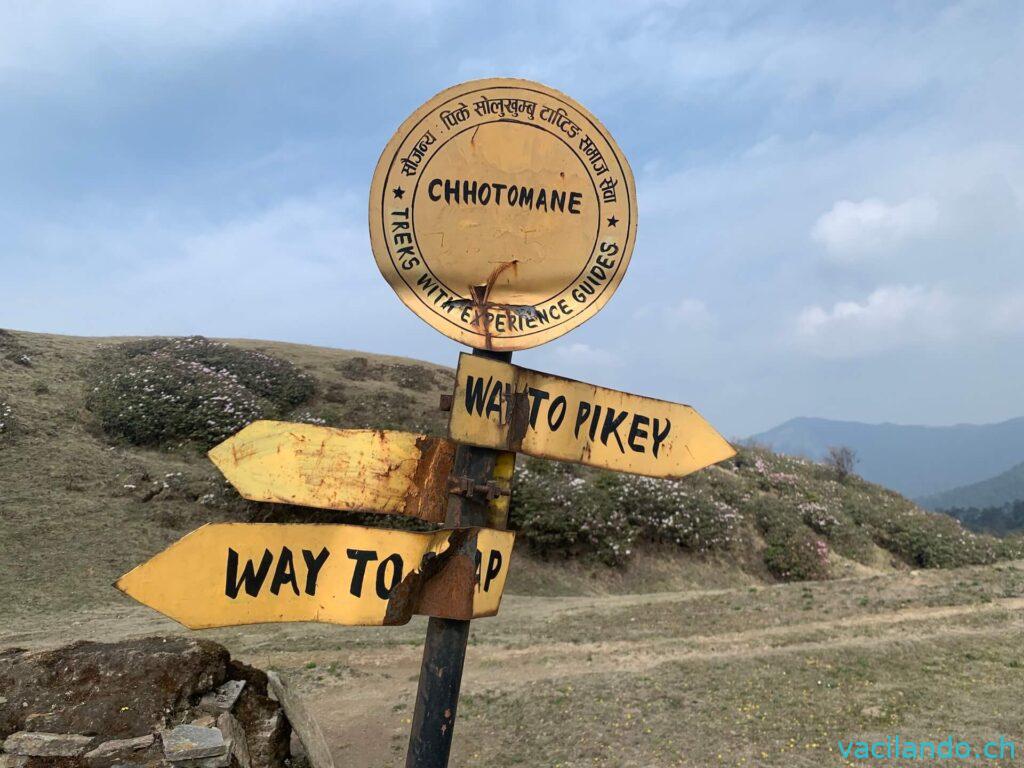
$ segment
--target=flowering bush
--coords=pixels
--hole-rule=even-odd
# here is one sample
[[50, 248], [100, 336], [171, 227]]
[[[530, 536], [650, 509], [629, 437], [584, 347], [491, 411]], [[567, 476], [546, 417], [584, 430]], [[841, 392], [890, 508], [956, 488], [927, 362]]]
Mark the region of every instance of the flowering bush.
[[695, 552], [726, 548], [736, 541], [741, 518], [736, 510], [704, 489], [688, 486], [682, 483], [600, 471], [581, 470], [573, 466], [541, 461], [527, 460], [518, 467], [512, 505], [512, 518], [521, 538], [538, 554], [544, 556], [591, 557], [611, 565], [621, 565], [630, 558], [637, 542], [670, 543]]
[[255, 350], [250, 350], [211, 340], [201, 336], [147, 339], [121, 344], [119, 352], [127, 358], [144, 357], [162, 352], [180, 361], [196, 363], [211, 369], [230, 373], [239, 384], [258, 397], [268, 400], [280, 409], [305, 403], [314, 393], [314, 380], [290, 362]]
[[571, 467], [558, 463], [527, 460], [517, 468], [511, 518], [521, 537], [537, 555], [548, 557], [590, 557], [610, 565], [622, 565], [630, 558], [638, 531], [615, 502], [615, 494], [607, 492], [616, 479], [608, 473], [596, 473], [592, 479], [577, 476]]
[[313, 391], [313, 381], [288, 362], [199, 337], [159, 339], [130, 342], [106, 351], [93, 369], [93, 384], [86, 404], [96, 414], [103, 429], [108, 435], [139, 445], [159, 445], [191, 443], [210, 448], [256, 419], [278, 415], [282, 409], [309, 397]]
[[617, 503], [626, 513], [631, 523], [639, 529], [641, 538], [654, 542], [673, 543], [686, 549], [700, 552], [727, 547], [736, 541], [741, 516], [734, 508], [702, 487], [682, 482], [627, 475], [618, 484]]
[[107, 434], [124, 439], [136, 445], [162, 445], [168, 443], [194, 442], [206, 446], [213, 446], [249, 423], [266, 415], [267, 405], [248, 390], [230, 372], [213, 369], [196, 362], [179, 360], [160, 352], [135, 358], [121, 371], [110, 374], [95, 386], [89, 396], [89, 406], [98, 416], [102, 427]]
[[13, 408], [7, 403], [0, 400], [0, 438], [11, 433], [13, 429]]
[[829, 549], [827, 542], [806, 528], [794, 528], [767, 536], [768, 545], [764, 555], [764, 562], [769, 571], [778, 578], [789, 581], [818, 580], [830, 578], [828, 563]]

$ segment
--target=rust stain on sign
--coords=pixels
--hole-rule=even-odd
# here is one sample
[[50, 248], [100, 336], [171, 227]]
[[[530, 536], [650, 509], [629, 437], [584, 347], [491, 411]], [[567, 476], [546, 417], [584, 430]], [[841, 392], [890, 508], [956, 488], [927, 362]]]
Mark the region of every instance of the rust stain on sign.
[[257, 420], [209, 452], [209, 457], [242, 496], [250, 500], [286, 503], [325, 509], [387, 513], [414, 517], [431, 522], [444, 522], [447, 499], [447, 479], [451, 471], [455, 447], [449, 440], [402, 432], [383, 430], [345, 430], [306, 424]]
[[449, 425], [449, 437], [458, 442], [656, 477], [677, 478], [723, 460], [736, 453], [726, 440], [690, 406], [647, 398], [534, 371], [487, 358], [461, 354]]
[[494, 615], [499, 608], [515, 536], [511, 532], [477, 528], [414, 532], [341, 525], [220, 523], [202, 526], [122, 577], [115, 586], [133, 598], [192, 629], [261, 623], [310, 621], [349, 625], [405, 624], [413, 614], [464, 620]]

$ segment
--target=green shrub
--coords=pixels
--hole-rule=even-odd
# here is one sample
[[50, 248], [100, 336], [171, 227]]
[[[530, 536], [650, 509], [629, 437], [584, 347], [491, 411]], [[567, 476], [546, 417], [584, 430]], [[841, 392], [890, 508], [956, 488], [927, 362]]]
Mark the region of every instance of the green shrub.
[[552, 462], [526, 461], [517, 469], [511, 521], [519, 533], [519, 537], [539, 556], [551, 558], [591, 558], [613, 566], [622, 565], [630, 558], [638, 532], [618, 504], [614, 490], [616, 478], [609, 473], [593, 473], [590, 478], [579, 477], [570, 466]]
[[0, 442], [9, 437], [14, 431], [14, 417], [13, 408], [6, 402], [0, 399]]
[[254, 420], [281, 415], [282, 410], [305, 400], [313, 393], [313, 381], [289, 362], [199, 337], [131, 341], [103, 351], [91, 371], [92, 386], [86, 401], [107, 435], [142, 446], [163, 446], [191, 443], [207, 449], [228, 437]]
[[689, 550], [699, 552], [726, 548], [736, 541], [741, 519], [737, 511], [721, 499], [699, 487], [682, 481], [662, 480], [624, 474], [615, 487], [616, 500], [632, 525], [638, 528], [640, 538], [646, 541], [661, 543], [672, 543]]
[[770, 573], [780, 579], [788, 581], [820, 580], [829, 578], [828, 556], [829, 548], [826, 540], [805, 527], [778, 530], [766, 536], [767, 547], [764, 553], [764, 562]]
[[97, 414], [104, 432], [137, 445], [158, 446], [170, 443], [194, 442], [206, 447], [215, 445], [253, 421], [265, 416], [268, 410], [267, 403], [256, 397], [228, 373], [207, 368], [199, 363], [179, 360], [160, 352], [134, 358], [120, 371], [109, 375], [94, 387], [88, 399], [89, 408]]
[[213, 341], [201, 336], [142, 339], [120, 345], [119, 352], [128, 359], [147, 356], [162, 352], [180, 361], [196, 363], [212, 370], [227, 372], [242, 386], [258, 397], [269, 401], [281, 410], [306, 402], [314, 394], [314, 380], [290, 362], [255, 350], [245, 349], [221, 342]]

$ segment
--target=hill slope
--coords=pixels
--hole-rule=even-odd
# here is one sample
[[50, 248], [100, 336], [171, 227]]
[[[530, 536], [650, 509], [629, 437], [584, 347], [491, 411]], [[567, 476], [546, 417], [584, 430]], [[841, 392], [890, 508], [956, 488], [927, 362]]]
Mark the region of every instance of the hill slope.
[[987, 425], [958, 425], [943, 427], [910, 426], [893, 424], [874, 424], [801, 417], [786, 422], [768, 431], [752, 436], [751, 440], [783, 453], [818, 460], [824, 457], [829, 446], [848, 446], [856, 451], [860, 460], [855, 470], [866, 479], [887, 486], [912, 497], [925, 496], [989, 478], [1024, 460], [1024, 417]]
[[927, 509], [944, 510], [952, 508], [976, 508], [997, 507], [1024, 499], [1024, 461], [995, 476], [979, 482], [957, 487], [947, 491], [918, 498], [918, 502]]
[[[259, 350], [252, 360], [279, 372], [286, 368], [312, 380], [313, 387], [294, 398], [278, 398], [276, 417], [342, 426], [400, 428], [442, 435], [446, 420], [438, 408], [439, 393], [452, 391], [452, 372], [442, 367], [398, 358], [289, 344], [239, 340], [224, 344], [94, 339], [0, 331], [0, 615], [125, 604], [110, 584], [118, 576], [203, 523], [225, 520], [344, 520], [345, 514], [245, 502], [226, 484], [196, 445], [176, 440], [141, 448], [111, 434], [132, 424], [103, 410], [119, 397], [142, 393], [163, 408], [185, 389], [153, 399], [152, 370], [202, 375], [246, 399], [243, 376], [167, 359], [168, 351], [209, 349], [229, 360]], [[521, 460], [511, 514], [519, 536], [509, 590], [547, 594], [657, 591], [697, 584], [730, 586], [768, 580], [817, 578], [916, 566], [935, 567], [987, 562], [1021, 553], [1021, 544], [970, 535], [948, 516], [925, 513], [898, 495], [855, 478], [839, 484], [823, 466], [758, 450], [744, 450], [734, 459], [674, 484], [532, 460]], [[136, 354], [158, 349], [135, 390], [118, 389]], [[399, 518], [372, 516], [374, 525], [398, 524]], [[267, 381], [257, 374], [249, 383], [257, 392]], [[268, 391], [252, 400], [269, 403], [277, 394]]]

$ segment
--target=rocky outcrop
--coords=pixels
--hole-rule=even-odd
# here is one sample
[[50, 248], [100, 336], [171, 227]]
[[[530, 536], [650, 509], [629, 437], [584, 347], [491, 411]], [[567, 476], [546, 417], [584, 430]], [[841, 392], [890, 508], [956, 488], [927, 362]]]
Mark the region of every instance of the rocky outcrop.
[[266, 673], [231, 659], [227, 650], [216, 643], [188, 638], [166, 637], [111, 643], [81, 642], [55, 650], [31, 652], [16, 649], [0, 652], [0, 768], [111, 768], [116, 765], [149, 768], [282, 768], [289, 763], [290, 724], [280, 704], [269, 696]]

